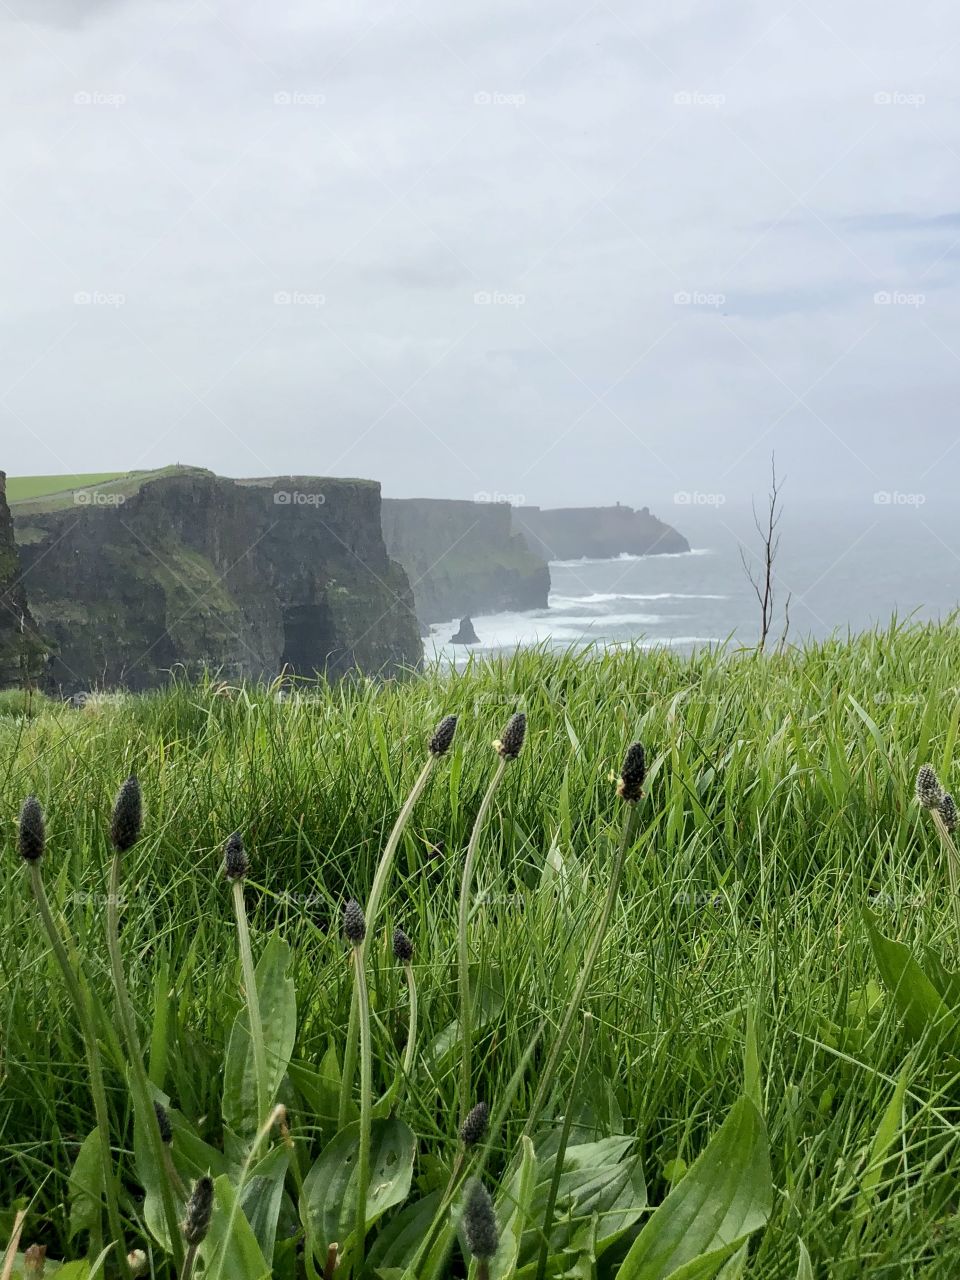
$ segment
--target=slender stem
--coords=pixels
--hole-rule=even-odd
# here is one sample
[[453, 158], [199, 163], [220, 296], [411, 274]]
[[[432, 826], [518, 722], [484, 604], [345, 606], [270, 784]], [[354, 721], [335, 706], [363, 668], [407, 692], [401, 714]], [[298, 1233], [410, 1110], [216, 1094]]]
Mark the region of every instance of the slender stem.
[[404, 966], [408, 989], [409, 999], [409, 1015], [408, 1032], [402, 1065], [404, 1079], [408, 1082], [412, 1075], [415, 1054], [418, 1025], [418, 994], [412, 964], [408, 961]]
[[539, 1113], [547, 1101], [574, 1021], [591, 978], [617, 899], [627, 854], [634, 843], [639, 821], [638, 803], [630, 802], [627, 806], [620, 843], [609, 878], [607, 892], [600, 918], [582, 965], [578, 983], [568, 1004], [539, 1082], [524, 1130], [524, 1135], [529, 1136], [537, 1121]]
[[181, 1274], [181, 1280], [191, 1280], [195, 1261], [197, 1256], [198, 1246], [195, 1244], [190, 1244], [187, 1249]]
[[142, 1056], [133, 1008], [126, 985], [119, 943], [120, 856], [116, 852], [111, 860], [107, 905], [107, 941], [111, 972], [120, 1016], [121, 1029], [126, 1045], [131, 1072], [131, 1087], [134, 1093], [135, 1109], [139, 1113], [156, 1171], [165, 1223], [175, 1264], [179, 1268], [183, 1260], [183, 1248], [177, 1212], [167, 1171], [165, 1153]]
[[359, 1277], [363, 1269], [370, 1162], [372, 1119], [372, 1044], [369, 1003], [362, 947], [355, 947], [352, 953], [355, 983], [358, 995], [360, 1042], [361, 1088], [360, 1123], [355, 1241], [354, 1246], [356, 1259], [355, 1272]]
[[446, 1185], [443, 1192], [436, 1212], [427, 1233], [407, 1271], [406, 1275], [420, 1277], [421, 1265], [426, 1263], [445, 1222], [447, 1212], [456, 1194], [464, 1166], [464, 1151], [461, 1145], [458, 1152]]
[[[232, 891], [248, 1015], [249, 1031], [253, 1048], [257, 1098], [257, 1123], [262, 1127], [273, 1100], [268, 1071], [261, 1013], [244, 899], [242, 877], [232, 881]], [[261, 1128], [254, 1140], [251, 1154], [255, 1154], [259, 1147]]]
[[[361, 947], [364, 964], [371, 939], [375, 933], [382, 896], [387, 885], [400, 839], [416, 804], [426, 785], [438, 757], [430, 753], [396, 820], [380, 858], [365, 909], [366, 935]], [[341, 1082], [338, 1117], [338, 1129], [346, 1126], [354, 1077], [356, 1070], [359, 1013], [356, 984], [353, 987]]]
[[116, 1179], [111, 1158], [109, 1117], [100, 1056], [89, 997], [81, 978], [74, 972], [58, 928], [55, 922], [43, 884], [39, 862], [34, 860], [30, 865], [31, 884], [43, 925], [58, 963], [81, 1025], [90, 1078], [90, 1085], [98, 1129], [101, 1169], [109, 1227], [117, 1254], [122, 1275], [128, 1280], [131, 1276], [119, 1210]]
[[587, 1012], [584, 1017], [580, 1048], [563, 1123], [544, 1215], [541, 1242], [535, 1280], [544, 1280], [546, 1271], [553, 1220], [574, 1113], [592, 1031], [593, 1015]]
[[332, 1280], [338, 1263], [339, 1245], [337, 1242], [333, 1242], [329, 1245], [323, 1273], [323, 1280]]
[[470, 836], [463, 869], [459, 908], [458, 933], [458, 952], [461, 1030], [460, 1114], [462, 1123], [473, 1104], [472, 1091], [472, 997], [469, 972], [469, 925], [475, 862], [480, 839], [494, 796], [504, 776], [507, 759], [501, 755], [496, 770], [485, 793]]
[[243, 1191], [249, 1179], [255, 1160], [256, 1152], [262, 1141], [266, 1139], [274, 1125], [283, 1117], [285, 1110], [282, 1106], [277, 1106], [271, 1112], [259, 1129], [242, 1167], [239, 1179], [233, 1190], [233, 1198], [230, 1212], [220, 1246], [216, 1269], [213, 1273], [213, 1280], [220, 1280], [229, 1244], [238, 1215]]

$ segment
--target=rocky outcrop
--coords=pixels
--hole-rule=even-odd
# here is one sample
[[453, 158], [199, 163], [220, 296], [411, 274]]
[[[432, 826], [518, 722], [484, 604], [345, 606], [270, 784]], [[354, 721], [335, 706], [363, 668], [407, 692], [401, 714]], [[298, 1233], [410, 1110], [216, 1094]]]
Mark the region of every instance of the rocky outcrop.
[[14, 507], [15, 530], [34, 615], [55, 646], [45, 682], [66, 692], [98, 686], [122, 686], [136, 690], [160, 685], [178, 668], [193, 676], [205, 668], [218, 670], [227, 678], [271, 678], [285, 668], [297, 674], [392, 673], [419, 662], [422, 650], [407, 577], [388, 556], [380, 530], [380, 485], [368, 481], [291, 477], [235, 482], [198, 469], [174, 468]]
[[43, 648], [28, 607], [22, 580], [12, 521], [6, 499], [5, 473], [0, 470], [0, 688], [26, 683], [35, 673], [41, 662]]
[[439, 622], [470, 615], [545, 608], [550, 586], [549, 571], [544, 559], [511, 529], [511, 510], [507, 504], [433, 499], [383, 499], [382, 524], [388, 553], [404, 567], [412, 586], [418, 618], [424, 623]]
[[522, 535], [531, 549], [549, 561], [585, 558], [612, 558], [622, 554], [647, 555], [687, 552], [691, 549], [685, 537], [669, 525], [652, 515], [647, 507], [638, 510], [618, 504], [610, 507], [598, 507], [543, 509], [536, 507], [513, 508], [513, 529]]
[[462, 619], [456, 632], [451, 638], [451, 643], [462, 645], [473, 645], [479, 643], [479, 638], [473, 625], [471, 618], [469, 616]]

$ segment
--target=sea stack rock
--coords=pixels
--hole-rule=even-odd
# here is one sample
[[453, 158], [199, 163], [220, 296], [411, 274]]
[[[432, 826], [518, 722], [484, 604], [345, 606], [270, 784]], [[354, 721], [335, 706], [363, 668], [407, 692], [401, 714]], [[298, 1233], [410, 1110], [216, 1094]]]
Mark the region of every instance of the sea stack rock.
[[479, 638], [476, 633], [470, 617], [466, 616], [461, 620], [459, 629], [455, 635], [451, 637], [451, 643], [455, 644], [470, 645], [479, 643]]

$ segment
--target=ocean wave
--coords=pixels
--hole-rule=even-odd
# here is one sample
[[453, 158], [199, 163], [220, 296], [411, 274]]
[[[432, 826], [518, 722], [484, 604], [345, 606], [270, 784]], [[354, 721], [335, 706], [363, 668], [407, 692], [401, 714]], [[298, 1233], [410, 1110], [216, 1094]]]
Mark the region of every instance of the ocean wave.
[[589, 605], [615, 602], [620, 600], [627, 601], [692, 600], [724, 600], [730, 597], [721, 594], [664, 592], [639, 594], [634, 593], [594, 592], [583, 596], [574, 596], [550, 593], [549, 602], [551, 608], [561, 605]]
[[667, 553], [653, 553], [641, 555], [623, 552], [616, 556], [595, 558], [586, 557], [564, 560], [553, 560], [549, 562], [551, 566], [561, 568], [575, 568], [583, 565], [616, 563], [626, 561], [641, 561], [691, 557], [715, 554], [712, 548], [694, 548], [687, 552]]

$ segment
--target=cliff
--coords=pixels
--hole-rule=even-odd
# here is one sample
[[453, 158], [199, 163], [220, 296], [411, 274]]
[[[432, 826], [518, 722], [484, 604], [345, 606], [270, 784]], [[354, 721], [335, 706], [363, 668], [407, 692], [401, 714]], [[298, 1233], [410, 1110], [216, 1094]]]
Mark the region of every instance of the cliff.
[[6, 499], [6, 475], [0, 470], [0, 688], [21, 684], [36, 675], [42, 663], [43, 646], [26, 601], [11, 515]]
[[524, 537], [530, 548], [549, 561], [585, 558], [612, 558], [622, 554], [647, 555], [686, 552], [691, 548], [683, 535], [650, 513], [647, 507], [637, 510], [627, 506], [616, 505], [610, 507], [542, 509], [538, 507], [513, 508], [513, 528]]
[[299, 674], [340, 674], [353, 668], [386, 674], [419, 661], [422, 651], [407, 576], [388, 558], [380, 529], [380, 485], [369, 481], [289, 477], [237, 482], [199, 469], [169, 468], [13, 506], [14, 524], [33, 614], [56, 650], [47, 667], [46, 684], [69, 692], [95, 685], [145, 689], [162, 683], [176, 666], [193, 675], [207, 666], [229, 677], [273, 677], [286, 667]]
[[542, 556], [531, 551], [523, 539], [512, 531], [510, 507], [506, 504], [432, 499], [383, 499], [382, 508], [383, 533], [389, 555], [400, 563], [410, 579], [418, 618], [423, 623], [446, 621], [466, 615], [545, 608], [550, 585], [549, 570]]

